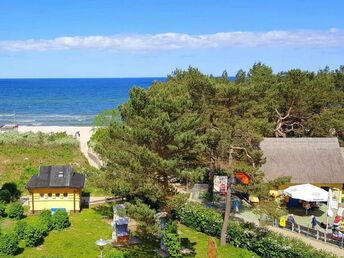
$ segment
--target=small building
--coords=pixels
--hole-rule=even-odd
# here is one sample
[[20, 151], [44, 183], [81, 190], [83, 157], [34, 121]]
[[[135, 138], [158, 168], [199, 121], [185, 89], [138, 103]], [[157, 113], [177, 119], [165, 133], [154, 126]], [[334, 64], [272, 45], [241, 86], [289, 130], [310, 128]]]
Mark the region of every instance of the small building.
[[282, 176], [290, 176], [291, 180], [289, 184], [284, 185], [274, 190], [281, 190], [293, 185], [309, 183], [327, 190], [330, 188], [334, 189], [334, 194], [333, 199], [337, 193], [338, 202], [344, 202], [344, 194], [343, 190], [344, 178], [344, 154], [343, 150], [340, 146], [337, 138], [264, 138], [260, 145], [266, 159], [266, 162], [261, 169], [265, 174], [266, 179], [270, 181]]
[[60, 209], [64, 209], [68, 212], [73, 211], [80, 211], [81, 207], [81, 195], [85, 180], [85, 176], [86, 175], [74, 172], [70, 165], [64, 165], [62, 166], [40, 166], [39, 170], [39, 174], [32, 176], [26, 187], [30, 194], [29, 204], [31, 213], [45, 209], [53, 210]]

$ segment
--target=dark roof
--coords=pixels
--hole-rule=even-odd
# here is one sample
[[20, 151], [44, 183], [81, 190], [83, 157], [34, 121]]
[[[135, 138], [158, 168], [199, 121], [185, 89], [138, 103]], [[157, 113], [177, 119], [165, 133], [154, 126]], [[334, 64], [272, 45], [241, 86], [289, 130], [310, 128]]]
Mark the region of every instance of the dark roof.
[[337, 138], [264, 138], [260, 145], [266, 159], [266, 162], [261, 169], [265, 174], [266, 179], [271, 180], [281, 176], [291, 176], [291, 183], [344, 183], [344, 154], [339, 145]]
[[74, 172], [69, 165], [64, 165], [62, 166], [40, 166], [38, 175], [33, 175], [29, 181], [26, 186], [27, 189], [38, 188], [83, 188], [85, 180], [85, 175], [78, 173]]

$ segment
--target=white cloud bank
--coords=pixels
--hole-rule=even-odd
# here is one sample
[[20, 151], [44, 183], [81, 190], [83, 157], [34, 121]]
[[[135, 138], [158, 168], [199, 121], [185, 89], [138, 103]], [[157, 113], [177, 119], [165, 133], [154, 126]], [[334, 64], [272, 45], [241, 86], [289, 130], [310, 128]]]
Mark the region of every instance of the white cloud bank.
[[334, 28], [327, 31], [279, 31], [257, 32], [221, 32], [212, 34], [196, 35], [172, 33], [133, 35], [95, 36], [72, 36], [60, 37], [53, 39], [32, 39], [16, 41], [0, 41], [0, 51], [10, 52], [33, 51], [69, 50], [78, 49], [110, 50], [117, 51], [149, 51], [162, 50], [185, 49], [232, 48], [245, 47], [344, 47], [344, 31]]

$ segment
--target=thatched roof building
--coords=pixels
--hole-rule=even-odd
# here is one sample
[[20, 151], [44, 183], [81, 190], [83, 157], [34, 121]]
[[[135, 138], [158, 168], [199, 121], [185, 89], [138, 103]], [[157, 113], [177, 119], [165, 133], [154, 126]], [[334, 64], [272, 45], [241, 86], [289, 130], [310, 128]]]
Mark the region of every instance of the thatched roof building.
[[266, 159], [266, 163], [262, 166], [262, 170], [265, 174], [266, 180], [271, 180], [281, 176], [291, 176], [291, 183], [297, 184], [301, 183], [344, 184], [344, 154], [343, 149], [341, 149], [337, 138], [264, 138], [260, 145]]

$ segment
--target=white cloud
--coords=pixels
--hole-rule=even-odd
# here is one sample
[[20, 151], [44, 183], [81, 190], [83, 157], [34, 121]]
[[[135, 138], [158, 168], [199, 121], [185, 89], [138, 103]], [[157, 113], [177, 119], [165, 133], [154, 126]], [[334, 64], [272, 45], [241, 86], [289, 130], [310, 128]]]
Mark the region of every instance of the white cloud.
[[85, 49], [122, 51], [147, 51], [162, 50], [185, 49], [227, 48], [250, 47], [344, 47], [344, 31], [336, 28], [332, 28], [327, 31], [278, 31], [256, 32], [222, 32], [211, 34], [195, 35], [175, 33], [132, 35], [96, 36], [82, 36], [60, 37], [53, 39], [32, 39], [16, 41], [0, 41], [0, 51], [10, 52], [33, 51], [47, 51], [62, 50]]

